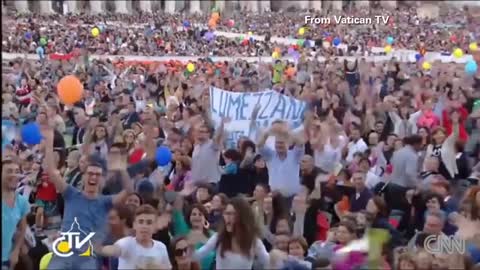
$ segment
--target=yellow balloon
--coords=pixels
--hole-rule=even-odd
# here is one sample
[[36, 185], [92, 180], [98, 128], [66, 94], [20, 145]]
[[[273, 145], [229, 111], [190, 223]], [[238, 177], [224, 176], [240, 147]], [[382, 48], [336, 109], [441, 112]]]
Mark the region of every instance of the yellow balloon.
[[42, 270], [47, 270], [48, 268], [48, 266], [52, 258], [53, 254], [52, 252], [45, 254], [41, 259], [39, 266], [39, 269]]
[[91, 31], [91, 33], [93, 37], [97, 37], [100, 33], [100, 30], [96, 27], [94, 27]]
[[469, 44], [469, 50], [473, 52], [477, 51], [478, 47], [476, 42], [473, 42]]
[[461, 58], [463, 56], [463, 52], [460, 48], [456, 48], [453, 53], [454, 57], [459, 58]]
[[300, 35], [304, 35], [305, 33], [305, 29], [306, 28], [302, 27], [298, 30], [298, 34]]
[[280, 56], [279, 52], [275, 51], [272, 53], [272, 58], [276, 59], [280, 58]]
[[195, 65], [192, 63], [188, 63], [187, 66], [187, 71], [189, 72], [193, 72], [195, 69]]
[[390, 53], [392, 50], [392, 46], [388, 45], [387, 46], [386, 45], [384, 49], [386, 53]]
[[424, 63], [423, 61], [422, 68], [425, 70], [430, 70], [432, 66], [431, 65], [429, 62], [425, 61]]
[[250, 30], [248, 33], [249, 36], [253, 35], [253, 34]]

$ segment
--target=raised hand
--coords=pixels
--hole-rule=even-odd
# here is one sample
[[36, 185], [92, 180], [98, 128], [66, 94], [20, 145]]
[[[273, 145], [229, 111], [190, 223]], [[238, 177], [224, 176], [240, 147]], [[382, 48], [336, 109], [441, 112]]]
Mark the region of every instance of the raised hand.
[[293, 199], [292, 206], [294, 213], [299, 214], [303, 214], [305, 213], [307, 209], [306, 198], [307, 197], [302, 194], [298, 194], [300, 195], [296, 195]]

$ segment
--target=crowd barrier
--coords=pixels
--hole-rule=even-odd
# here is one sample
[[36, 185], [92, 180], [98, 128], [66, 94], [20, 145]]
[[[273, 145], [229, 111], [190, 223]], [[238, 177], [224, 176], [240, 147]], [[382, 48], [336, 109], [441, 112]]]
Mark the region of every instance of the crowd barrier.
[[[91, 55], [89, 59], [95, 59], [117, 61], [122, 58], [127, 62], [157, 62], [178, 61], [186, 63], [200, 59], [210, 58], [213, 62], [234, 61], [240, 59], [253, 63], [254, 62], [261, 62], [270, 63], [276, 60], [271, 57], [227, 57], [205, 56], [158, 56], [154, 57], [150, 56], [115, 55]], [[357, 56], [335, 57], [339, 62], [345, 59], [349, 61], [353, 61], [356, 59], [364, 58], [369, 62], [380, 62], [387, 61], [395, 57], [399, 62], [416, 62], [415, 55], [410, 52], [397, 51], [387, 55], [367, 56]], [[455, 57], [442, 55], [438, 53], [427, 53], [424, 58], [428, 61], [434, 61], [438, 60], [444, 63], [456, 62], [457, 63], [465, 63], [472, 58], [471, 54], [458, 59], [453, 58]], [[18, 58], [24, 57], [24, 54], [2, 52], [2, 59], [8, 61]], [[40, 57], [36, 54], [27, 54], [26, 57], [29, 60], [40, 60]], [[295, 61], [294, 57], [287, 56], [280, 58], [283, 60]], [[325, 61], [325, 57], [320, 56], [316, 58], [321, 62]], [[53, 60], [61, 58], [56, 54]]]

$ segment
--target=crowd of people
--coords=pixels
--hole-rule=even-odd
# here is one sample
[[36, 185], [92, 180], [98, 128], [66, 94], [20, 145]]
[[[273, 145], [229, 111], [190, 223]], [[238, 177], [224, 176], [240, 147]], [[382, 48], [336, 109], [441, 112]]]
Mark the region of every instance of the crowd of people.
[[[460, 48], [467, 52], [469, 44], [477, 38], [480, 33], [475, 20], [471, 18], [470, 13], [454, 8], [441, 8], [446, 13], [434, 20], [417, 16], [415, 7], [400, 7], [393, 11], [380, 8], [362, 9], [348, 9], [342, 12], [325, 9], [320, 12], [268, 12], [260, 14], [254, 14], [247, 12], [238, 12], [222, 15], [215, 25], [209, 25], [210, 13], [187, 15], [155, 13], [124, 15], [115, 14], [103, 15], [35, 15], [12, 14], [4, 17], [2, 32], [2, 51], [16, 53], [37, 53], [40, 46], [46, 53], [69, 53], [75, 48], [86, 48], [93, 54], [161, 56], [271, 56], [275, 48], [280, 48], [285, 55], [288, 50], [288, 45], [269, 42], [271, 37], [279, 37], [312, 41], [315, 45], [305, 41], [304, 50], [308, 55], [345, 55], [354, 51], [363, 55], [373, 47], [384, 47], [386, 37], [391, 36], [396, 37], [394, 48], [399, 49], [418, 50], [420, 45], [428, 51], [438, 51], [449, 53], [455, 48]], [[325, 17], [341, 14], [356, 17], [365, 17], [377, 15], [388, 16], [388, 23], [365, 25], [338, 25], [334, 23], [327, 25], [314, 25], [306, 23], [305, 15]], [[205, 33], [216, 31], [241, 33], [245, 35], [237, 39], [228, 39], [219, 35], [213, 38], [205, 38]], [[332, 42], [333, 38], [339, 38], [349, 49], [321, 49], [324, 41]], [[100, 27], [103, 33], [97, 37], [92, 37], [90, 31], [95, 26]], [[267, 40], [256, 40], [247, 34], [265, 36]], [[303, 33], [298, 32], [303, 26], [307, 30]], [[44, 39], [49, 43], [41, 44], [40, 38]]]
[[[466, 75], [463, 64], [433, 61], [431, 69], [425, 70], [420, 63], [403, 63], [394, 58], [384, 62], [370, 62], [363, 58], [342, 62], [325, 54], [326, 62], [302, 57], [294, 63], [279, 59], [271, 63], [259, 62], [251, 63], [235, 58], [221, 63], [212, 61], [208, 56], [258, 54], [254, 44], [260, 44], [268, 56], [280, 45], [265, 41], [244, 45], [233, 39], [216, 37], [213, 42], [205, 42], [196, 26], [205, 23], [208, 15], [185, 18], [178, 15], [110, 15], [103, 17], [80, 15], [42, 17], [36, 14], [11, 16], [2, 29], [2, 52], [36, 53], [41, 38], [48, 38], [44, 53], [74, 54], [68, 58], [29, 60], [27, 56], [8, 61], [9, 69], [2, 69], [2, 269], [177, 269], [181, 270], [240, 269], [422, 269], [480, 269], [480, 73]], [[446, 50], [478, 40], [478, 29], [471, 30], [465, 15], [458, 11], [438, 19], [437, 24], [459, 23], [455, 42], [431, 21], [417, 20], [413, 9], [393, 12], [394, 24], [372, 30], [330, 26], [325, 29], [349, 45], [381, 45], [387, 36], [395, 36], [395, 45], [415, 50], [422, 41], [427, 50]], [[251, 115], [252, 133], [238, 139], [235, 146], [225, 144], [231, 119], [227, 116], [216, 122], [211, 116], [210, 86], [241, 93], [269, 90], [306, 102], [302, 128], [293, 129], [285, 119], [274, 119], [268, 128], [254, 127], [263, 103], [257, 104]], [[303, 19], [283, 13], [269, 13], [262, 15], [236, 15], [234, 28], [218, 23], [217, 30], [295, 37]], [[121, 55], [192, 55], [204, 57], [194, 62], [195, 70], [187, 71], [184, 63], [169, 61], [149, 65], [119, 61], [91, 59], [90, 54]], [[75, 75], [83, 84], [83, 98], [74, 104], [63, 104], [56, 92], [58, 81], [67, 75]], [[61, 233], [72, 231], [84, 234], [95, 233], [87, 245], [54, 246]], [[26, 144], [22, 125], [36, 122], [42, 136], [40, 144]], [[158, 147], [169, 147], [172, 157], [168, 164], [158, 164]], [[96, 38], [91, 37], [92, 25], [100, 25], [99, 21], [106, 22], [104, 31]], [[306, 35], [323, 38], [323, 28], [309, 28]], [[463, 251], [444, 247], [449, 240], [462, 242]], [[192, 31], [175, 30], [188, 20]], [[134, 24], [154, 25], [143, 31]], [[480, 64], [479, 51], [472, 56]], [[313, 49], [299, 47], [299, 51], [306, 52]]]

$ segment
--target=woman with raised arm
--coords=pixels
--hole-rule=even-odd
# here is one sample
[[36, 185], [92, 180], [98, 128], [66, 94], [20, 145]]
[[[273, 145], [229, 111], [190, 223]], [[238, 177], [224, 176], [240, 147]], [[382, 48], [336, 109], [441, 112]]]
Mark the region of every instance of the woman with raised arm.
[[214, 250], [216, 250], [216, 269], [251, 269], [253, 265], [254, 259], [264, 266], [269, 262], [269, 256], [263, 244], [260, 239], [260, 232], [255, 223], [250, 221], [254, 220], [254, 214], [249, 204], [244, 198], [236, 197], [229, 202], [223, 214], [223, 223], [220, 227], [217, 233], [212, 236], [203, 247], [195, 251], [193, 256], [196, 260], [200, 260]]

